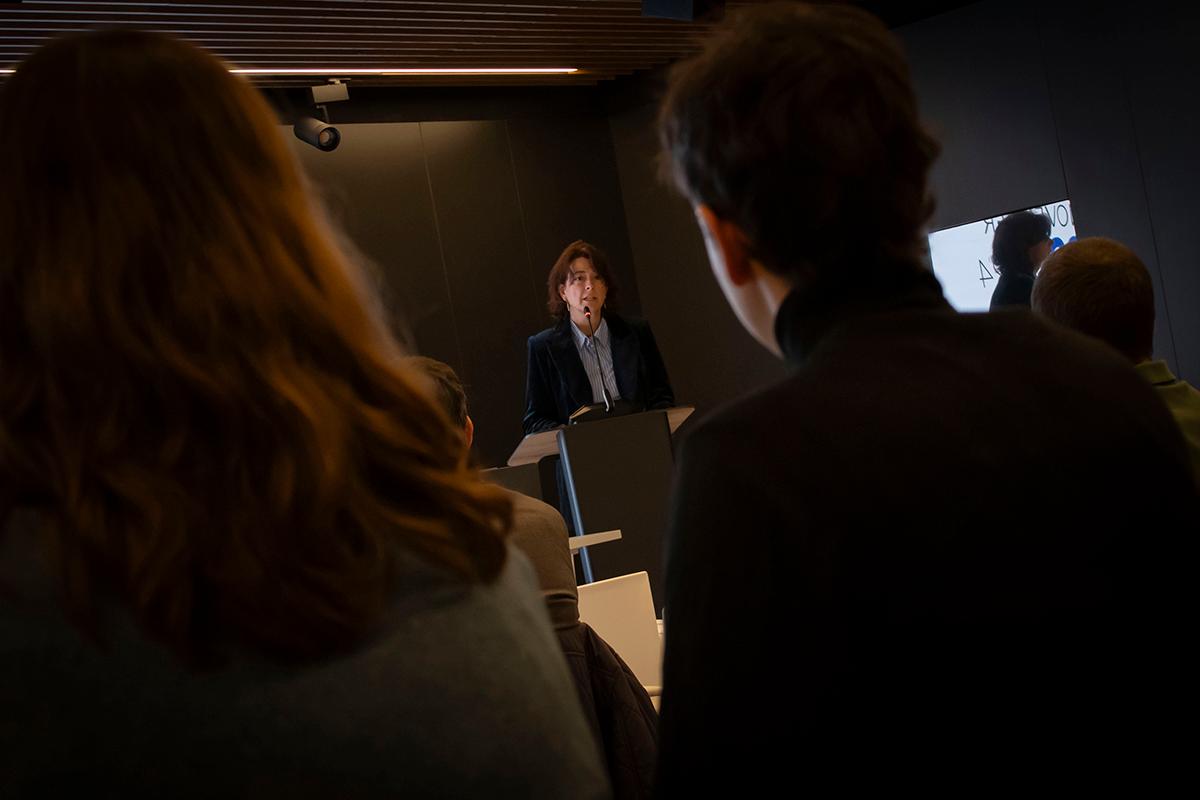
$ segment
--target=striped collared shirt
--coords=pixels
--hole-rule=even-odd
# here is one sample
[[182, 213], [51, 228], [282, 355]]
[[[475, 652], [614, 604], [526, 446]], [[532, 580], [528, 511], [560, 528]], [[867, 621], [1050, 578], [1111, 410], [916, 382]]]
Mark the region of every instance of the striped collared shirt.
[[602, 319], [592, 340], [572, 322], [570, 326], [573, 333], [577, 350], [592, 388], [592, 399], [595, 404], [604, 400], [600, 375], [592, 348], [593, 340], [599, 353], [600, 366], [603, 370], [603, 385], [607, 386], [610, 396], [614, 401], [621, 398], [617, 387], [610, 344], [610, 333], [606, 318]]

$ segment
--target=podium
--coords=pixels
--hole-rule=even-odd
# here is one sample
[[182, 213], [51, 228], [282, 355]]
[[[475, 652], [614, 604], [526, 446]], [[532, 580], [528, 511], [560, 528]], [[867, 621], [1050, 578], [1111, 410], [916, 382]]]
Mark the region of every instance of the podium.
[[645, 570], [649, 574], [656, 607], [663, 606], [663, 546], [674, 460], [671, 436], [695, 409], [691, 405], [603, 419], [526, 435], [507, 462], [510, 467], [536, 463], [549, 456], [560, 455], [566, 496], [563, 506], [571, 514], [577, 535], [620, 529], [621, 539], [590, 551], [586, 547], [579, 549], [584, 583]]

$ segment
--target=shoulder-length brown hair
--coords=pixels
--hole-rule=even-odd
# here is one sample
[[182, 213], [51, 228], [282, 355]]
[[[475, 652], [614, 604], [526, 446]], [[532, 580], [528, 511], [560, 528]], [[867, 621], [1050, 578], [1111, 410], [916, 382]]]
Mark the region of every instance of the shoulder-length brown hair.
[[547, 306], [552, 316], [559, 321], [567, 317], [569, 310], [567, 304], [562, 300], [560, 292], [570, 275], [570, 265], [579, 258], [584, 258], [590, 261], [595, 271], [605, 282], [606, 292], [605, 309], [613, 308], [619, 291], [608, 264], [605, 254], [597, 247], [583, 240], [577, 240], [566, 246], [550, 270], [547, 281]]
[[491, 581], [503, 566], [511, 508], [501, 493], [476, 479], [457, 431], [404, 373], [381, 315], [324, 223], [271, 111], [256, 91], [205, 52], [164, 35], [111, 31], [58, 40], [42, 48], [19, 67], [0, 97], [0, 176], [0, 365], [0, 526], [17, 504], [42, 509], [46, 541], [70, 611], [85, 628], [101, 595], [118, 597], [148, 633], [187, 657], [202, 654], [214, 639], [233, 639], [287, 659], [316, 657], [353, 645], [370, 632], [395, 589], [397, 549], [405, 547], [467, 582]]

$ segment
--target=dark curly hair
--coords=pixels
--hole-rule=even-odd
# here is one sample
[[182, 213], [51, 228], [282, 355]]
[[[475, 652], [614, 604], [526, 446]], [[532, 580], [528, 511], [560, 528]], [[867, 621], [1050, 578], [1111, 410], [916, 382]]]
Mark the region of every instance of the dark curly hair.
[[747, 237], [751, 253], [768, 268], [794, 281], [850, 279], [845, 266], [903, 262], [919, 269], [924, 243], [922, 227], [934, 209], [926, 178], [940, 147], [921, 125], [905, 58], [897, 41], [877, 18], [859, 8], [837, 5], [777, 4], [745, 9], [708, 41], [701, 54], [674, 67], [659, 119], [663, 171], [693, 203], [707, 204], [717, 216], [735, 223]]
[[1050, 238], [1051, 226], [1050, 220], [1043, 214], [1025, 211], [1008, 215], [997, 225], [993, 241], [993, 263], [999, 272], [1032, 273], [1035, 268], [1029, 253], [1030, 248]]

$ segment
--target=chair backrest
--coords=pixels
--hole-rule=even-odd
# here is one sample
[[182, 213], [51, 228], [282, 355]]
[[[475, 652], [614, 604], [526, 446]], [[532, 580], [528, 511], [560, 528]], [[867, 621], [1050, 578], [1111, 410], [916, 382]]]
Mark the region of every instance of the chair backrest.
[[518, 466], [482, 470], [480, 474], [483, 479], [524, 495], [540, 500], [544, 500], [540, 475], [537, 464], [526, 464]]
[[662, 641], [658, 631], [648, 574], [645, 571], [578, 586], [580, 619], [594, 629], [622, 658], [645, 687], [661, 687], [662, 653]]

